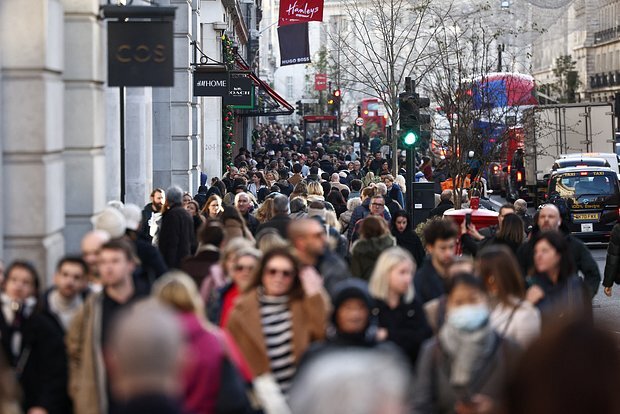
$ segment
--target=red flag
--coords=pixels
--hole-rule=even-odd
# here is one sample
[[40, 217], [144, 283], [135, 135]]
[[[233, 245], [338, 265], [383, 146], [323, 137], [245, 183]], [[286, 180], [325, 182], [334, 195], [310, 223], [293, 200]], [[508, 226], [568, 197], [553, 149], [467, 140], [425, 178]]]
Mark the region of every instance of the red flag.
[[280, 0], [279, 21], [279, 26], [281, 26], [312, 21], [323, 21], [323, 0]]

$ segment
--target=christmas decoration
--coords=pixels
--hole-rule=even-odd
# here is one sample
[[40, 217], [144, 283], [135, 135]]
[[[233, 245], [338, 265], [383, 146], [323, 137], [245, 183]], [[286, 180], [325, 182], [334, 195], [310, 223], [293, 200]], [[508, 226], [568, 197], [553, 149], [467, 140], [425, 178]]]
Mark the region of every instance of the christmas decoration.
[[[222, 136], [223, 150], [222, 154], [224, 171], [227, 166], [233, 166], [233, 148], [235, 144], [233, 139], [234, 135], [234, 125], [233, 110], [231, 106], [224, 106], [222, 113]], [[222, 59], [229, 71], [234, 69], [234, 63], [235, 61], [233, 49], [233, 41], [226, 35], [222, 35]]]
[[231, 106], [225, 106], [223, 112], [222, 132], [223, 136], [223, 165], [224, 167], [233, 165], [233, 147], [235, 143], [233, 139], [234, 135], [233, 129], [234, 127], [234, 120], [232, 117]]

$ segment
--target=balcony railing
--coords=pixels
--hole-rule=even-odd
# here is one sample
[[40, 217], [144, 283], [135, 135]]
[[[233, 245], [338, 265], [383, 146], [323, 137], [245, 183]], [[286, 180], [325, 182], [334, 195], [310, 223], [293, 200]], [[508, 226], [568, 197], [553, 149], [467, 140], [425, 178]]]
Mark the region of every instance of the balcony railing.
[[594, 44], [603, 43], [612, 40], [620, 38], [620, 25], [613, 28], [606, 29], [598, 32], [594, 32]]
[[620, 71], [616, 71], [614, 72], [610, 72], [598, 73], [590, 76], [590, 86], [592, 89], [599, 88], [614, 86], [620, 86]]

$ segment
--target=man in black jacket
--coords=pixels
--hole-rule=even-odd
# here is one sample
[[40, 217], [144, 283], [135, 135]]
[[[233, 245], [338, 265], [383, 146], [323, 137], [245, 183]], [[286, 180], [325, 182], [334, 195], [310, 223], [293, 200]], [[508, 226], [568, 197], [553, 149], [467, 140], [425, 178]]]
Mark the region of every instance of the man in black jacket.
[[454, 208], [454, 205], [452, 201], [453, 195], [453, 191], [448, 189], [447, 190], [443, 190], [440, 196], [440, 201], [438, 205], [433, 209], [429, 212], [429, 217], [442, 217], [445, 212], [449, 209]]
[[448, 268], [454, 258], [458, 232], [456, 226], [450, 221], [443, 219], [442, 220], [430, 221], [424, 229], [424, 240], [428, 254], [422, 265], [418, 270], [414, 278], [414, 283], [416, 295], [423, 304], [444, 294], [446, 289], [447, 273]]
[[240, 192], [235, 195], [234, 202], [234, 206], [239, 212], [244, 219], [248, 228], [254, 237], [257, 233], [257, 229], [261, 223], [250, 212], [252, 204], [250, 197], [246, 192]]
[[347, 264], [337, 255], [330, 251], [327, 244], [327, 235], [326, 230], [317, 219], [300, 219], [292, 222], [288, 230], [288, 235], [292, 245], [295, 249], [298, 257], [302, 264], [315, 267], [318, 272], [323, 277], [324, 285], [328, 293], [333, 294], [335, 285], [338, 283], [351, 277]]
[[182, 259], [191, 254], [191, 246], [195, 244], [195, 237], [193, 221], [189, 213], [182, 205], [182, 200], [183, 192], [178, 186], [172, 186], [166, 190], [167, 197], [162, 216], [159, 237], [159, 249], [168, 268], [179, 268]]
[[145, 206], [142, 212], [142, 216], [140, 233], [141, 237], [150, 242], [153, 240], [150, 234], [150, 228], [149, 221], [152, 215], [161, 212], [163, 205], [165, 201], [165, 194], [164, 190], [160, 188], [155, 188], [151, 193], [150, 198], [151, 202]]
[[582, 241], [571, 235], [567, 228], [562, 225], [562, 221], [559, 209], [554, 204], [546, 204], [541, 208], [537, 214], [536, 224], [532, 232], [532, 237], [518, 249], [517, 257], [522, 269], [524, 275], [528, 275], [534, 266], [534, 244], [537, 232], [558, 230], [564, 234], [577, 269], [583, 274], [585, 283], [588, 287], [592, 296], [595, 296], [601, 283], [601, 276], [597, 264], [588, 248]]

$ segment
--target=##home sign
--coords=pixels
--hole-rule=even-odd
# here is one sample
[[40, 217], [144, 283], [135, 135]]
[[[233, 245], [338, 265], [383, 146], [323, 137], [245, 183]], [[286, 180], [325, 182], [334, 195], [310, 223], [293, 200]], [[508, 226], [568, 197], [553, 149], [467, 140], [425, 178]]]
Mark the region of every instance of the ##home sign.
[[279, 21], [279, 26], [282, 26], [290, 24], [302, 23], [312, 21], [323, 21], [323, 0], [280, 0]]

